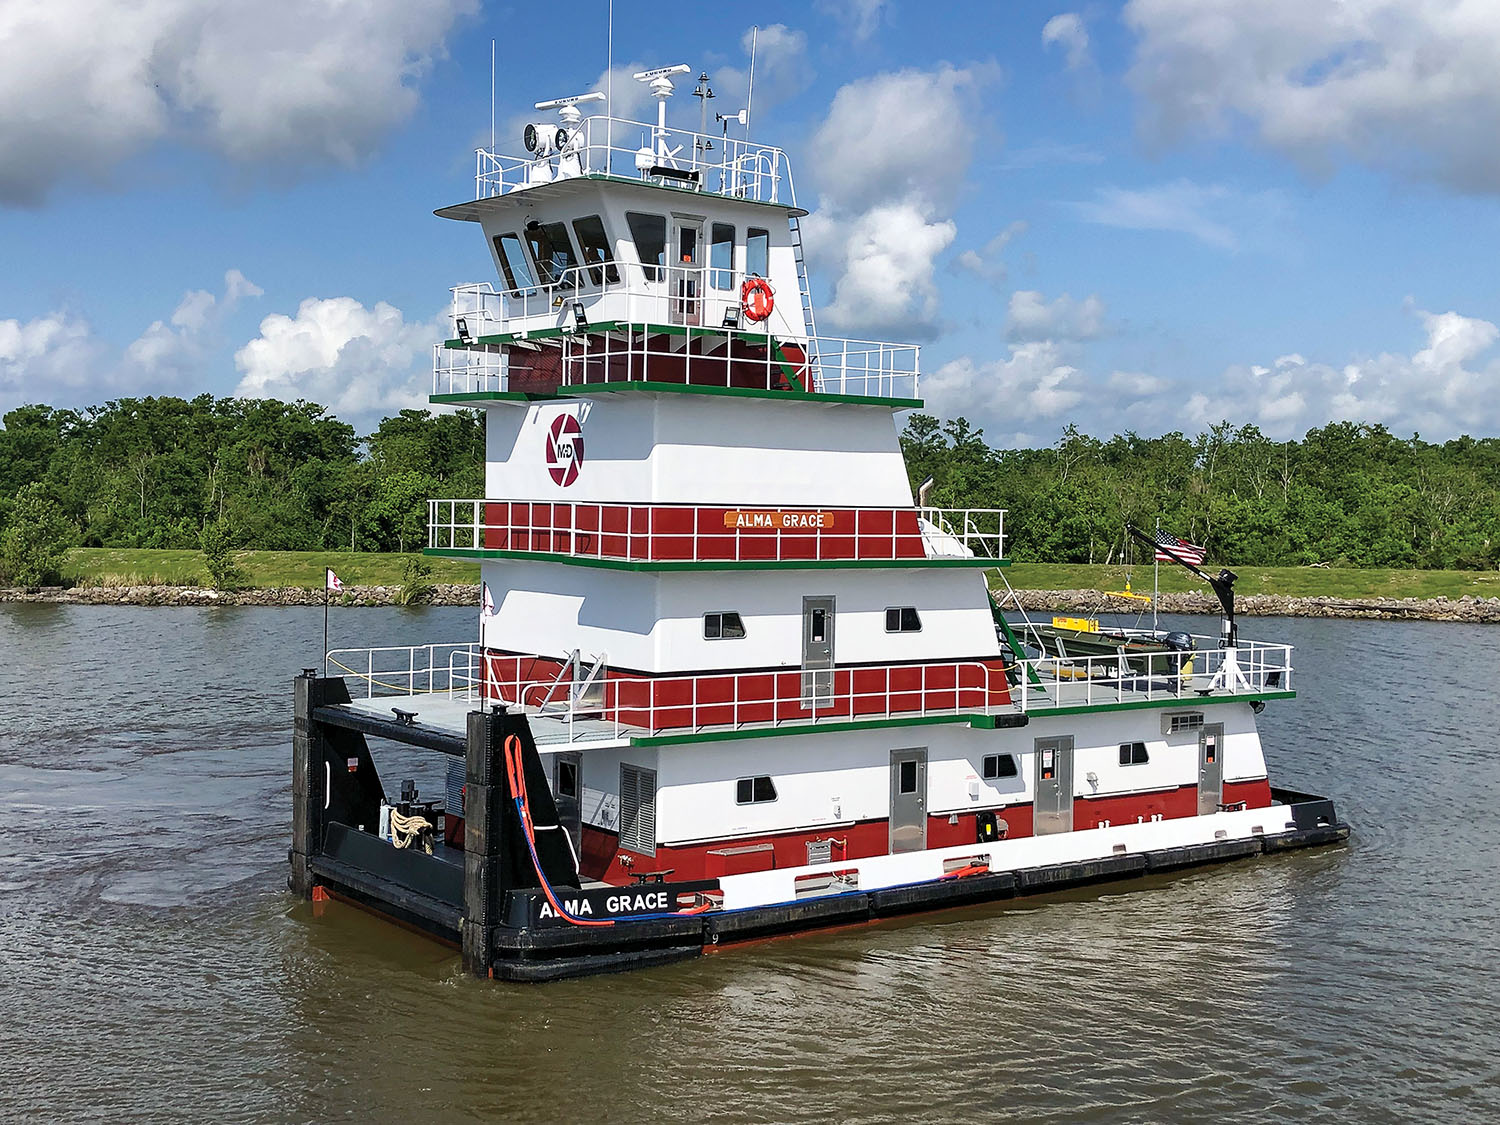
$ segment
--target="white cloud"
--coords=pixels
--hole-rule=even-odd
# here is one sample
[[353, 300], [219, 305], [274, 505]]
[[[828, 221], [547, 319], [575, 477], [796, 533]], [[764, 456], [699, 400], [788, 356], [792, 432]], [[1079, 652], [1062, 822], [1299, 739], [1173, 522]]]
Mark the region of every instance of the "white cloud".
[[1184, 407], [1185, 421], [1202, 427], [1226, 418], [1237, 423], [1254, 422], [1274, 437], [1292, 437], [1333, 420], [1381, 423], [1398, 433], [1418, 432], [1437, 440], [1463, 433], [1492, 433], [1500, 428], [1500, 358], [1484, 359], [1500, 337], [1500, 328], [1491, 322], [1450, 311], [1438, 314], [1418, 310], [1416, 314], [1425, 333], [1425, 345], [1410, 355], [1384, 353], [1339, 364], [1311, 361], [1296, 353], [1278, 357], [1270, 364], [1235, 365], [1224, 372], [1211, 389], [1194, 392]]
[[1200, 185], [1185, 179], [1141, 189], [1107, 187], [1098, 189], [1093, 200], [1067, 204], [1079, 217], [1088, 222], [1125, 229], [1184, 233], [1211, 247], [1231, 251], [1240, 249], [1247, 234], [1256, 237], [1277, 227], [1286, 210], [1285, 200], [1278, 192], [1243, 193], [1223, 185]]
[[1011, 242], [1027, 231], [1029, 225], [1024, 221], [1018, 220], [1011, 223], [978, 250], [971, 248], [964, 251], [954, 260], [954, 267], [998, 285], [1006, 279], [1008, 271], [1002, 255]]
[[1039, 291], [1019, 290], [1012, 294], [1008, 309], [1008, 335], [1012, 340], [1029, 341], [1053, 340], [1076, 341], [1095, 339], [1105, 332], [1105, 303], [1096, 295], [1091, 295], [1078, 302], [1066, 293], [1049, 303]]
[[1119, 396], [1150, 397], [1164, 393], [1172, 386], [1166, 378], [1145, 373], [1135, 372], [1113, 371], [1106, 382], [1111, 392]]
[[243, 397], [315, 400], [347, 420], [369, 422], [402, 408], [425, 406], [430, 368], [426, 364], [432, 340], [443, 337], [443, 326], [435, 322], [407, 321], [400, 310], [382, 301], [369, 309], [351, 297], [303, 300], [294, 316], [273, 313], [262, 320], [259, 335], [235, 352], [235, 365], [243, 375], [234, 393]]
[[1139, 38], [1128, 80], [1142, 96], [1143, 126], [1150, 137], [1167, 142], [1192, 133], [1222, 134], [1245, 122], [1265, 143], [1320, 171], [1344, 154], [1369, 165], [1434, 179], [1465, 191], [1500, 192], [1500, 148], [1492, 142], [1500, 127], [1500, 5], [1482, 0], [1363, 0], [1341, 3], [1288, 0], [1130, 0], [1123, 17]]
[[870, 38], [879, 27], [888, 0], [818, 0], [818, 8], [832, 14], [846, 26], [854, 39], [861, 42]]
[[1069, 12], [1056, 15], [1047, 21], [1042, 30], [1042, 41], [1045, 46], [1060, 46], [1065, 52], [1067, 69], [1077, 71], [1092, 67], [1089, 36], [1082, 17], [1076, 13]]
[[169, 318], [155, 321], [121, 352], [97, 337], [87, 320], [70, 312], [54, 312], [24, 323], [14, 319], [0, 322], [0, 412], [25, 402], [44, 402], [54, 406], [73, 407], [102, 402], [118, 395], [181, 393], [203, 384], [212, 349], [220, 341], [224, 319], [244, 299], [262, 294], [239, 270], [228, 270], [220, 297], [202, 289], [186, 292]]
[[851, 333], [932, 335], [940, 310], [934, 278], [936, 258], [953, 243], [958, 229], [950, 217], [972, 155], [973, 133], [958, 127], [965, 118], [968, 100], [996, 75], [992, 66], [963, 70], [945, 66], [930, 72], [909, 70], [878, 75], [848, 84], [836, 93], [829, 114], [812, 139], [811, 178], [820, 190], [822, 207], [806, 223], [809, 258], [813, 265], [835, 273], [834, 298], [824, 316], [829, 324]]
[[118, 164], [164, 138], [182, 138], [207, 147], [242, 165], [290, 168], [325, 164], [352, 165], [370, 154], [387, 131], [408, 118], [419, 100], [414, 84], [442, 52], [444, 39], [458, 18], [476, 11], [476, 0], [366, 0], [356, 13], [343, 4], [306, 4], [291, 0], [267, 0], [251, 5], [228, 0], [143, 0], [125, 5], [106, 0], [11, 0], [0, 8], [0, 204], [38, 206], [59, 183], [76, 178], [105, 179]]
[[1032, 341], [1011, 345], [1008, 358], [979, 364], [967, 356], [951, 361], [922, 379], [922, 395], [934, 411], [945, 416], [967, 415], [971, 420], [992, 417], [1004, 419], [1006, 424], [1056, 418], [1083, 401], [1086, 385], [1076, 368], [1063, 361], [1060, 345], [1052, 341]]

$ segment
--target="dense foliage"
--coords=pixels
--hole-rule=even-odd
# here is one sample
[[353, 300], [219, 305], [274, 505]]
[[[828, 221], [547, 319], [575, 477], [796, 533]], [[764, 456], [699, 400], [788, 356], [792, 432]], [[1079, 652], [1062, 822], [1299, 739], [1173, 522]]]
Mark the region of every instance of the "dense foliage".
[[483, 487], [483, 419], [476, 411], [434, 415], [405, 409], [365, 438], [315, 404], [203, 397], [186, 400], [167, 397], [118, 400], [77, 412], [30, 404], [7, 413], [0, 436], [0, 528], [11, 524], [13, 500], [27, 484], [38, 484], [68, 524], [70, 545], [196, 549], [206, 540], [216, 547], [297, 550], [339, 548], [372, 551], [414, 550], [425, 545], [426, 498], [479, 495]]
[[1273, 442], [1252, 425], [1236, 429], [1225, 423], [1192, 439], [1178, 432], [1147, 439], [1130, 432], [1100, 441], [1069, 426], [1055, 445], [1043, 449], [993, 450], [963, 418], [942, 426], [935, 417], [913, 415], [901, 437], [914, 483], [935, 477], [931, 502], [940, 507], [1006, 507], [1007, 552], [1017, 561], [1106, 562], [1143, 556], [1139, 548], [1128, 549], [1127, 522], [1150, 531], [1159, 517], [1163, 529], [1207, 547], [1211, 563], [1280, 566], [1320, 563], [1360, 567], [1490, 569], [1500, 565], [1500, 440], [1463, 437], [1440, 444], [1397, 437], [1381, 426], [1339, 422], [1309, 431], [1301, 441]]
[[[1461, 438], [1441, 444], [1398, 438], [1380, 426], [1336, 422], [1289, 442], [1273, 442], [1253, 427], [1218, 426], [1192, 439], [1178, 432], [1148, 439], [1130, 432], [1101, 441], [1071, 427], [1049, 448], [996, 450], [963, 418], [947, 424], [918, 413], [901, 436], [913, 482], [934, 476], [933, 505], [1007, 508], [1008, 552], [1018, 561], [1109, 562], [1127, 557], [1127, 521], [1149, 530], [1160, 516], [1163, 528], [1208, 547], [1210, 561], [1246, 565], [1330, 564], [1371, 567], [1489, 569], [1500, 565], [1500, 440]], [[77, 412], [30, 405], [6, 413], [0, 433], [0, 567], [27, 583], [54, 579], [66, 546], [210, 548], [224, 585], [235, 582], [233, 549], [412, 551], [425, 544], [426, 499], [482, 495], [484, 476], [483, 418], [477, 411], [438, 414], [405, 409], [364, 438], [316, 404], [204, 397], [123, 399]]]

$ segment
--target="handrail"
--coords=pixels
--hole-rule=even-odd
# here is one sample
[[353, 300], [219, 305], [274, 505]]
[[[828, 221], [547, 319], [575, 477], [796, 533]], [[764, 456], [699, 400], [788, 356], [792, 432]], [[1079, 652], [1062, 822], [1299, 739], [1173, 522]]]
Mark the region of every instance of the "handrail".
[[[669, 127], [663, 134], [656, 125], [603, 115], [592, 115], [572, 127], [563, 149], [543, 157], [502, 155], [482, 148], [476, 150], [475, 198], [487, 199], [541, 184], [586, 175], [615, 175], [651, 182], [666, 182], [700, 191], [761, 202], [797, 205], [788, 156], [781, 148], [742, 139]], [[720, 153], [718, 162], [699, 160], [700, 152]], [[637, 130], [637, 147], [620, 143]]]
[[1227, 695], [1260, 694], [1292, 690], [1292, 646], [1242, 640], [1233, 648], [1215, 646], [1181, 651], [1097, 655], [1085, 657], [1046, 656], [1016, 662], [1017, 682], [1012, 685], [1020, 710], [1027, 711], [1169, 699], [1193, 703]]
[[986, 558], [1003, 557], [1005, 510], [879, 507], [737, 508], [726, 505], [661, 505], [591, 502], [512, 501], [487, 499], [430, 499], [427, 546], [438, 550], [508, 550], [618, 561], [715, 561], [748, 562]]

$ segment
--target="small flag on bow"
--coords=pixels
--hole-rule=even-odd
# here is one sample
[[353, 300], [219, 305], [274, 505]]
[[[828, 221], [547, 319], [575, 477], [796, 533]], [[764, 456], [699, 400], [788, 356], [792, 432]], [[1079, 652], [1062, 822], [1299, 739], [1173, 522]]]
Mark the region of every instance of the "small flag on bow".
[[494, 616], [496, 613], [496, 608], [494, 603], [487, 583], [482, 583], [482, 612], [484, 617]]
[[1157, 548], [1155, 555], [1155, 561], [1184, 562], [1197, 566], [1203, 562], [1205, 555], [1205, 548], [1193, 544], [1164, 531], [1157, 530], [1154, 537]]
[[326, 570], [326, 583], [325, 587], [327, 591], [336, 592], [341, 592], [343, 588], [343, 583], [331, 568]]

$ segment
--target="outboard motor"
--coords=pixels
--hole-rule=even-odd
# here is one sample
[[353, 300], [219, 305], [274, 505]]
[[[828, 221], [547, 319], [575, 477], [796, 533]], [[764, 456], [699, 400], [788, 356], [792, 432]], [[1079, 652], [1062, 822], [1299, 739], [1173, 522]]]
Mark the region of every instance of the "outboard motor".
[[1187, 672], [1191, 673], [1192, 654], [1196, 647], [1194, 639], [1190, 633], [1178, 630], [1166, 633], [1162, 639], [1167, 648], [1175, 654], [1173, 659], [1174, 671], [1179, 675], [1183, 673], [1185, 664]]

